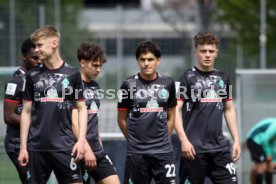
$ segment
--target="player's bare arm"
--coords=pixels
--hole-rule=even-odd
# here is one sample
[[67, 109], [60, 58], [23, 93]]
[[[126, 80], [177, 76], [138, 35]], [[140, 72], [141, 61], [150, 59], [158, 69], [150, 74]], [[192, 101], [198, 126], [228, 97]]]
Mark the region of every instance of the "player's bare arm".
[[183, 121], [180, 113], [184, 103], [180, 100], [177, 100], [177, 104], [175, 112], [175, 122], [174, 126], [181, 143], [181, 147], [182, 155], [186, 158], [192, 160], [196, 159], [195, 158], [196, 153], [194, 148], [193, 146], [188, 139], [184, 130], [183, 125]]
[[85, 141], [85, 153], [84, 157], [85, 165], [88, 169], [92, 170], [93, 169], [97, 166], [97, 163], [95, 155], [92, 149], [87, 141]]
[[237, 161], [239, 159], [241, 152], [240, 144], [239, 140], [237, 124], [236, 112], [234, 106], [233, 100], [230, 100], [225, 102], [225, 107], [224, 114], [228, 128], [233, 140], [232, 151], [232, 157], [233, 161]]
[[78, 111], [77, 109], [73, 109], [72, 112], [72, 128], [73, 134], [75, 139], [78, 140], [79, 134], [79, 128], [78, 115]]
[[169, 108], [168, 111], [168, 123], [167, 121], [168, 128], [168, 132], [169, 136], [171, 136], [173, 131], [175, 118], [175, 112], [176, 106]]
[[18, 159], [18, 161], [21, 166], [25, 166], [27, 165], [29, 161], [29, 157], [27, 149], [27, 141], [29, 129], [31, 121], [31, 117], [32, 101], [23, 100], [23, 109], [21, 115], [21, 120], [20, 125], [21, 123], [20, 130], [20, 151]]
[[[96, 160], [96, 158], [92, 149], [87, 141], [86, 139], [84, 147], [85, 151], [84, 158], [85, 164], [88, 169], [92, 169], [96, 167], [97, 163]], [[73, 109], [72, 114], [72, 128], [75, 139], [78, 140], [79, 134], [79, 124], [78, 111], [77, 109]]]
[[127, 139], [127, 119], [128, 111], [126, 110], [118, 110], [118, 118], [117, 116], [118, 120], [118, 124], [125, 138]]
[[16, 112], [17, 107], [18, 109], [18, 105], [17, 103], [4, 101], [4, 121], [6, 124], [15, 125], [20, 125], [20, 114], [19, 116]]
[[98, 129], [98, 138], [101, 146], [103, 146], [102, 141], [100, 134], [100, 131]]
[[84, 155], [85, 151], [84, 147], [86, 140], [87, 122], [87, 108], [85, 104], [85, 101], [80, 101], [79, 99], [76, 103], [78, 111], [79, 132], [79, 134], [77, 142], [74, 146], [72, 151], [72, 155], [75, 155], [75, 160], [78, 161], [82, 159]]

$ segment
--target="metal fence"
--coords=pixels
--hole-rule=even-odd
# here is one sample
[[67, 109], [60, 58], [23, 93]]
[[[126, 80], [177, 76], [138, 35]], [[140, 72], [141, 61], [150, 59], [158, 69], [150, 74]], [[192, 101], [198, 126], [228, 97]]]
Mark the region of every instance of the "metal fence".
[[[104, 65], [102, 74], [99, 77], [99, 83], [103, 89], [112, 88], [118, 88], [124, 78], [134, 73], [138, 72], [138, 66], [136, 66], [135, 49], [140, 40], [152, 40], [160, 45], [162, 52], [161, 64], [158, 69], [161, 72], [176, 78], [184, 70], [194, 65], [192, 32], [181, 36], [171, 30], [168, 35], [163, 29], [170, 30], [167, 24], [162, 21], [157, 13], [153, 11], [148, 14], [152, 20], [148, 24], [152, 26], [160, 27], [160, 29], [155, 28], [156, 33], [147, 33], [147, 29], [143, 32], [134, 29], [130, 26], [138, 26], [149, 18], [142, 16], [145, 12], [138, 7], [135, 9], [122, 9], [121, 14], [125, 16], [120, 21], [115, 19], [112, 25], [120, 24], [122, 28], [127, 26], [128, 30], [122, 30], [121, 34], [114, 28], [110, 34], [106, 33], [101, 35], [92, 31], [100, 29], [98, 25], [100, 20], [107, 21], [113, 17], [117, 17], [121, 13], [117, 11], [116, 7], [110, 8], [86, 8], [82, 1], [62, 0], [44, 0], [40, 1], [24, 0], [2, 0], [0, 3], [0, 66], [17, 66], [21, 65], [21, 57], [20, 48], [22, 41], [28, 37], [36, 29], [46, 24], [51, 24], [56, 26], [61, 32], [61, 44], [60, 48], [62, 57], [65, 61], [74, 66], [78, 66], [76, 51], [81, 43], [87, 41], [95, 41], [103, 45], [106, 50], [108, 62]], [[232, 43], [233, 38], [229, 35], [222, 34], [218, 32], [218, 36], [222, 35], [219, 53], [219, 57], [216, 63], [216, 68], [225, 70], [230, 76], [231, 80], [235, 83], [235, 68], [258, 68], [258, 58], [253, 58], [245, 55], [242, 48]], [[140, 21], [138, 25], [129, 24], [136, 21]], [[109, 17], [101, 19], [103, 15]], [[109, 25], [108, 21], [103, 25]], [[91, 29], [96, 26], [98, 29]], [[129, 30], [133, 31], [130, 34]], [[91, 19], [92, 21], [86, 20]]]
[[[240, 140], [243, 144], [246, 140], [246, 136], [250, 128], [254, 126], [258, 122], [263, 119], [276, 116], [275, 112], [276, 102], [275, 94], [276, 88], [276, 80], [275, 82], [276, 74], [276, 70], [236, 70], [237, 78], [237, 83], [236, 87], [237, 93], [237, 102], [238, 116]], [[250, 159], [249, 153], [246, 148], [243, 150], [239, 168], [240, 172], [241, 183], [245, 184], [249, 183], [250, 175], [250, 170], [253, 162]]]
[[[99, 16], [106, 12], [112, 17], [117, 12], [116, 7], [107, 9], [88, 9], [83, 5], [82, 1], [66, 0], [43, 0], [39, 1], [27, 0], [0, 0], [0, 66], [3, 66], [0, 70], [0, 93], [3, 97], [3, 89], [5, 82], [10, 75], [21, 63], [21, 54], [20, 47], [23, 40], [30, 36], [33, 31], [41, 26], [48, 24], [54, 25], [61, 31], [61, 46], [60, 48], [63, 59], [71, 65], [78, 66], [76, 51], [81, 42], [88, 41], [95, 41], [102, 44], [106, 51], [107, 55], [107, 62], [103, 67], [102, 74], [97, 79], [102, 89], [117, 89], [122, 82], [123, 78], [138, 72], [139, 70], [135, 60], [135, 48], [139, 41], [144, 40], [151, 40], [159, 44], [163, 53], [158, 70], [175, 78], [184, 70], [194, 65], [192, 38], [191, 34], [181, 37], [175, 33], [156, 37], [156, 35], [138, 32], [131, 32], [136, 37], [128, 36], [123, 32], [113, 32], [113, 37], [109, 35], [108, 37], [103, 36], [99, 37], [93, 32], [85, 27], [80, 26], [83, 22], [84, 13], [90, 12], [87, 17], [92, 17], [96, 20], [100, 18]], [[116, 99], [113, 101], [103, 99], [100, 112], [100, 129], [105, 140], [106, 151], [111, 153], [110, 157], [118, 167], [117, 168], [121, 178], [123, 172], [125, 144], [122, 140], [122, 136], [117, 125], [116, 114]], [[221, 37], [221, 42], [218, 59], [216, 62], [216, 68], [226, 71], [235, 87], [236, 81], [235, 68], [258, 68], [258, 58], [252, 57], [243, 52], [244, 49], [233, 43], [230, 35], [225, 37]], [[2, 108], [0, 108], [0, 183], [18, 183], [16, 171], [9, 161], [3, 148], [3, 139], [5, 132], [5, 125], [3, 122], [3, 117]], [[239, 83], [237, 89], [244, 89], [247, 82], [246, 78], [243, 80], [244, 86]], [[138, 17], [133, 16], [135, 20], [141, 20], [140, 14], [136, 12]], [[129, 24], [123, 18], [119, 25]], [[252, 108], [255, 104], [249, 105], [248, 101], [242, 104]], [[124, 9], [120, 11], [132, 12], [135, 10], [129, 10]], [[115, 144], [109, 139], [117, 139]], [[246, 126], [250, 126], [252, 122], [247, 122]], [[155, 18], [159, 16], [151, 12]], [[156, 22], [154, 18], [152, 22]]]

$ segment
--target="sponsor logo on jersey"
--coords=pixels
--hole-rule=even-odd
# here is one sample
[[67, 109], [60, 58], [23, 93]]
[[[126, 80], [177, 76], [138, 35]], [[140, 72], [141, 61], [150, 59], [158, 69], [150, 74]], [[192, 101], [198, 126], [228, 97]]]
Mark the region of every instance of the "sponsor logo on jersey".
[[27, 174], [27, 179], [28, 181], [31, 177], [30, 171], [28, 169]]
[[140, 108], [140, 112], [161, 112], [163, 111], [163, 107], [159, 107], [158, 103], [156, 102], [158, 101], [151, 99], [153, 100], [148, 101], [146, 107], [147, 108]]
[[86, 183], [89, 177], [87, 170], [85, 170], [85, 172], [83, 176], [83, 179]]
[[62, 102], [65, 100], [62, 98], [58, 98], [57, 89], [56, 91], [55, 87], [52, 86], [47, 88], [44, 91], [44, 93], [45, 97], [40, 98], [40, 101], [43, 102]]
[[170, 184], [176, 184], [176, 181], [174, 180], [170, 180]]
[[185, 184], [191, 184], [188, 178], [187, 178], [184, 183]]
[[219, 84], [220, 87], [223, 88], [224, 88], [224, 81], [220, 79]]
[[203, 102], [222, 102], [222, 98], [218, 98], [218, 96], [215, 90], [209, 90], [205, 98], [201, 98], [200, 101]]
[[168, 91], [167, 90], [163, 88], [160, 93], [160, 98], [163, 99], [168, 99], [169, 95]]
[[71, 175], [71, 176], [73, 180], [77, 180], [79, 177], [79, 175], [78, 174], [75, 174]]
[[14, 95], [17, 87], [17, 84], [13, 83], [9, 83], [7, 84], [6, 93], [5, 91], [6, 95]]
[[231, 177], [231, 179], [234, 183], [235, 182], [237, 181], [237, 177]]
[[66, 78], [64, 78], [62, 82], [61, 82], [63, 87], [66, 88], [69, 86], [69, 80]]

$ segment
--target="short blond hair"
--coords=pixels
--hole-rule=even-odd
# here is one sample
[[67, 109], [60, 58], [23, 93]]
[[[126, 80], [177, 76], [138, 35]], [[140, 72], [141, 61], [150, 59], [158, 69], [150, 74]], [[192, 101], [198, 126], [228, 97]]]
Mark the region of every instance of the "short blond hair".
[[50, 25], [47, 25], [34, 31], [31, 35], [31, 39], [34, 43], [35, 42], [42, 38], [57, 37], [58, 39], [60, 38], [60, 34], [54, 26]]

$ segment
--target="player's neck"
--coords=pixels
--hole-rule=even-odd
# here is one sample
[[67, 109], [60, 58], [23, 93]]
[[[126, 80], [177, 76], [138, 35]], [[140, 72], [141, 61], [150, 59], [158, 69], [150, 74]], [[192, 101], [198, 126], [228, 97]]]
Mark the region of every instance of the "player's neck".
[[46, 67], [50, 69], [55, 69], [59, 68], [63, 65], [64, 61], [62, 59], [59, 54], [56, 54], [54, 55], [50, 58], [47, 60], [46, 60], [43, 62]]
[[22, 64], [20, 68], [26, 72], [29, 70], [26, 65], [27, 64]]
[[83, 81], [87, 83], [90, 83], [94, 80], [90, 78], [85, 75], [83, 74], [85, 73], [81, 73], [81, 77]]
[[196, 68], [201, 71], [204, 72], [212, 72], [214, 70], [214, 66], [205, 66], [207, 67], [200, 65], [196, 65]]
[[146, 75], [141, 72], [139, 74], [142, 79], [149, 81], [155, 80], [156, 79], [158, 74], [157, 73], [157, 72], [154, 73], [150, 75]]

